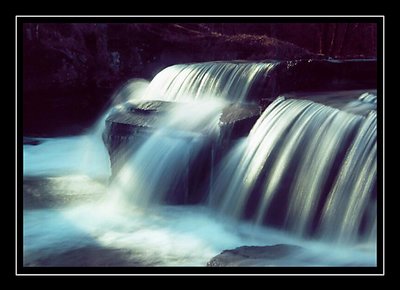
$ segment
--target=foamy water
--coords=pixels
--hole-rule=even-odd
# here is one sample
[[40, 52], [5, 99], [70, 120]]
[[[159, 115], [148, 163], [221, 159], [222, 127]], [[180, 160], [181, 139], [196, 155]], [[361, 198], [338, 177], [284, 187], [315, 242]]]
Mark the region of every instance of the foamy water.
[[[371, 254], [374, 249], [358, 247], [342, 248], [320, 243], [294, 239], [287, 235], [275, 230], [264, 228], [259, 228], [243, 223], [233, 223], [217, 219], [214, 214], [206, 208], [197, 206], [165, 206], [144, 210], [140, 208], [116, 208], [105, 202], [94, 204], [83, 204], [79, 206], [56, 209], [24, 210], [24, 255], [34, 261], [38, 254], [44, 260], [48, 255], [57, 260], [57, 255], [84, 247], [99, 246], [105, 249], [113, 249], [124, 250], [125, 257], [128, 261], [132, 259], [144, 265], [163, 266], [205, 266], [210, 259], [224, 250], [246, 245], [261, 246], [279, 244], [289, 244], [302, 246], [306, 250], [300, 255], [290, 256], [272, 262], [271, 266], [374, 266], [376, 262], [375, 257]], [[76, 262], [75, 266], [79, 266], [79, 261]]]
[[[234, 222], [223, 219], [208, 208], [200, 206], [158, 206], [142, 208], [129, 204], [124, 206], [116, 200], [105, 184], [100, 184], [91, 178], [106, 175], [108, 171], [107, 153], [100, 147], [98, 151], [88, 150], [95, 160], [83, 164], [82, 159], [86, 152], [87, 144], [92, 145], [85, 136], [43, 139], [43, 143], [35, 146], [24, 145], [24, 175], [39, 178], [52, 176], [53, 188], [58, 195], [75, 194], [75, 198], [79, 200], [79, 191], [83, 197], [87, 192], [94, 196], [97, 202], [83, 202], [78, 205], [56, 208], [24, 209], [23, 238], [25, 263], [29, 265], [40, 260], [53, 259], [56, 265], [60, 255], [84, 248], [99, 247], [103, 249], [122, 250], [127, 261], [133, 260], [144, 265], [161, 266], [205, 266], [210, 259], [224, 250], [231, 249], [245, 245], [256, 245], [261, 246], [279, 244], [290, 244], [302, 246], [306, 249], [304, 255], [286, 258], [274, 261], [274, 266], [372, 266], [376, 264], [374, 245], [362, 245], [344, 248], [332, 245], [293, 238], [289, 235], [272, 229], [256, 227], [242, 222]], [[71, 266], [79, 266], [81, 262], [76, 260]], [[99, 157], [102, 153], [104, 158], [103, 163]]]

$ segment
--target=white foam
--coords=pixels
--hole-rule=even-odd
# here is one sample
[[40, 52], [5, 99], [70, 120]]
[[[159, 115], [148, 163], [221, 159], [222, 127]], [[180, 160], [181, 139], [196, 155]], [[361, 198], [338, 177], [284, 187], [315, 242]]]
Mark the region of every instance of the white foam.
[[82, 136], [55, 138], [46, 138], [40, 139], [41, 143], [38, 145], [24, 145], [23, 150], [23, 172], [24, 176], [58, 176], [74, 174], [85, 174], [92, 177], [100, 177], [102, 178], [110, 176], [111, 171], [109, 157], [106, 149], [103, 143], [99, 137], [95, 135], [84, 135]]

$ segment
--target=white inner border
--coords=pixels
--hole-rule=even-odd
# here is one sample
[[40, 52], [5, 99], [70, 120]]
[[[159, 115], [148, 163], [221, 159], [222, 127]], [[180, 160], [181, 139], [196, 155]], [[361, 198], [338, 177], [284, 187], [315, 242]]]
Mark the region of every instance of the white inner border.
[[[385, 177], [385, 129], [385, 46], [385, 15], [196, 15], [192, 16], [182, 15], [93, 15], [16, 15], [15, 18], [15, 105], [15, 156], [16, 163], [15, 172], [15, 228], [15, 274], [17, 276], [384, 276], [385, 274]], [[83, 17], [88, 18], [92, 17], [113, 18], [127, 17], [136, 18], [146, 18], [150, 17], [159, 18], [168, 18], [172, 17], [183, 18], [196, 18], [205, 17], [228, 18], [239, 17], [254, 18], [275, 18], [279, 17], [296, 18], [309, 18], [326, 17], [339, 18], [362, 17], [360, 18], [369, 17], [382, 18], [383, 22], [382, 41], [383, 87], [381, 99], [383, 112], [382, 121], [383, 119], [382, 134], [383, 138], [382, 143], [383, 156], [382, 165], [382, 187], [383, 185], [382, 198], [383, 205], [382, 214], [382, 273], [376, 274], [314, 274], [309, 273], [305, 274], [271, 274], [267, 273], [263, 274], [242, 274], [238, 273], [224, 274], [213, 273], [207, 274], [183, 274], [176, 273], [162, 274], [158, 273], [132, 274], [43, 274], [24, 274], [18, 273], [17, 260], [18, 262], [18, 211], [17, 207], [18, 201], [18, 114], [17, 110], [18, 102], [18, 52], [18, 33], [17, 29], [18, 23], [18, 18], [24, 18], [27, 17], [36, 17], [41, 18], [50, 17], [70, 17], [79, 18]]]

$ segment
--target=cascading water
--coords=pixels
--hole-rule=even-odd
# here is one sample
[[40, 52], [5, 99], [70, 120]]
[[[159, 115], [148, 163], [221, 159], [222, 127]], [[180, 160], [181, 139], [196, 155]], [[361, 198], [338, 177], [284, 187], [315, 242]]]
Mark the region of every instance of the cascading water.
[[[184, 176], [189, 168], [190, 158], [195, 158], [199, 152], [205, 135], [210, 136], [217, 133], [218, 127], [219, 114], [224, 106], [224, 102], [216, 100], [210, 101], [194, 102], [186, 104], [174, 109], [159, 121], [159, 128], [137, 145], [135, 150], [128, 159], [124, 161], [124, 165], [110, 186], [110, 190], [114, 200], [131, 201], [137, 205], [145, 206], [159, 204], [169, 198], [178, 199], [178, 195], [187, 191]], [[201, 133], [199, 133], [196, 129], [201, 129]]]
[[261, 78], [266, 76], [269, 72], [276, 64], [272, 62], [258, 63], [248, 63], [234, 62], [230, 63], [222, 62], [210, 62], [208, 63], [202, 63], [186, 65], [176, 65], [168, 67], [155, 76], [147, 88], [143, 96], [144, 99], [148, 99], [183, 102], [189, 102], [212, 98], [216, 98], [236, 102], [245, 101], [254, 84]]
[[[320, 230], [331, 239], [348, 240], [354, 240], [354, 235], [362, 234], [373, 235], [374, 228], [376, 225], [376, 190], [377, 168], [376, 114], [373, 110], [363, 122], [357, 133], [356, 137], [346, 155], [334, 186], [330, 192], [322, 213]], [[364, 229], [361, 228], [362, 222], [365, 222]]]
[[[218, 121], [222, 110], [228, 101], [244, 101], [257, 80], [266, 74], [274, 67], [274, 63], [223, 63], [213, 62], [187, 65], [176, 65], [166, 68], [157, 75], [139, 97], [127, 98], [131, 101], [144, 100], [154, 100], [177, 101], [186, 105], [168, 111], [156, 125], [159, 129], [148, 136], [145, 141], [138, 145], [127, 162], [125, 159], [123, 167], [111, 186], [113, 195], [123, 199], [140, 201], [142, 205], [152, 203], [151, 201], [162, 201], [168, 191], [183, 191], [177, 187], [186, 185], [178, 184], [188, 167], [189, 153], [191, 158], [195, 157], [201, 146], [200, 137], [192, 134], [192, 137], [180, 138], [176, 133], [201, 131], [203, 135], [218, 135]], [[167, 137], [171, 134], [175, 137]]]
[[212, 203], [214, 207], [228, 215], [253, 220], [259, 224], [270, 224], [304, 236], [308, 236], [317, 232], [323, 236], [342, 241], [357, 241], [361, 231], [371, 233], [376, 216], [374, 199], [376, 187], [376, 111], [371, 111], [367, 117], [352, 114], [306, 100], [286, 99], [282, 97], [272, 103], [265, 111], [252, 129], [248, 138], [237, 146], [227, 156], [227, 160], [221, 164], [213, 191]]
[[[373, 111], [366, 117], [360, 111], [373, 109], [377, 98], [372, 95], [364, 95], [358, 100], [348, 104], [347, 109], [339, 110], [309, 101], [279, 98], [267, 107], [247, 138], [238, 141], [233, 148], [224, 153], [221, 160], [213, 170], [212, 183], [208, 202], [199, 206], [167, 206], [162, 204], [180, 194], [184, 195], [187, 184], [182, 183], [182, 176], [187, 174], [189, 159], [197, 156], [205, 137], [218, 135], [218, 122], [222, 109], [231, 102], [246, 102], [259, 80], [264, 79], [276, 63], [211, 62], [207, 63], [171, 66], [162, 71], [149, 83], [130, 83], [118, 92], [119, 102], [146, 100], [172, 101], [182, 103], [177, 108], [163, 114], [154, 130], [138, 141], [125, 157], [121, 169], [108, 186], [102, 190], [107, 192], [97, 202], [53, 210], [42, 209], [24, 210], [24, 255], [26, 265], [34, 265], [39, 261], [58, 261], [70, 258], [71, 253], [84, 254], [80, 249], [101, 250], [124, 250], [122, 262], [104, 252], [107, 266], [114, 263], [148, 265], [201, 266], [224, 249], [247, 245], [260, 245], [286, 243], [304, 246], [312, 257], [306, 255], [304, 260], [282, 260], [280, 265], [330, 266], [335, 265], [372, 265], [376, 264], [374, 252], [360, 252], [352, 248], [332, 248], [331, 244], [317, 242], [299, 237], [329, 238], [341, 243], [356, 240], [361, 236], [374, 242], [376, 238], [376, 115]], [[24, 176], [54, 174], [62, 176], [77, 172], [87, 174], [91, 168], [100, 168], [109, 175], [109, 167], [94, 162], [107, 156], [103, 147], [97, 150], [83, 144], [80, 137], [47, 140], [38, 146], [24, 145]], [[98, 143], [108, 113], [125, 109], [121, 103], [108, 111], [89, 136]], [[77, 171], [83, 158], [82, 149], [100, 158], [89, 161], [90, 166]], [[215, 212], [238, 219], [233, 224], [230, 219], [216, 219]], [[253, 222], [257, 226], [243, 222], [242, 218]], [[270, 229], [269, 224], [280, 230]]]

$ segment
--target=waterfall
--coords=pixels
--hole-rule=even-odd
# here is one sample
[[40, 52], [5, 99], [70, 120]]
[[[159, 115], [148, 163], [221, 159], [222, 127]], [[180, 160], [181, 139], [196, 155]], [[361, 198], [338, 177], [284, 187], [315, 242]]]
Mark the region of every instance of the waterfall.
[[[374, 192], [376, 185], [376, 112], [372, 110], [367, 117], [346, 112], [307, 100], [286, 99], [281, 96], [266, 109], [251, 131], [247, 139], [238, 144], [220, 165], [213, 191], [212, 204], [218, 211], [230, 216], [249, 219], [259, 224], [267, 224], [279, 227], [302, 236], [319, 235], [343, 241], [352, 241], [358, 237], [360, 231], [371, 233], [375, 218]], [[365, 95], [359, 99], [364, 100]]]
[[189, 169], [189, 164], [201, 150], [205, 134], [209, 136], [217, 133], [219, 116], [224, 104], [221, 100], [194, 102], [182, 105], [172, 110], [158, 121], [158, 129], [131, 146], [136, 148], [124, 162], [123, 166], [110, 186], [110, 190], [116, 201], [122, 203], [130, 202], [143, 207], [156, 204], [160, 204], [166, 201], [173, 203], [186, 201], [188, 186], [186, 176]]
[[[136, 148], [127, 158], [123, 160], [124, 164], [111, 185], [111, 193], [117, 201], [131, 201], [142, 206], [161, 203], [171, 199], [171, 191], [176, 195], [172, 200], [184, 200], [188, 185], [184, 177], [187, 173], [189, 162], [194, 159], [201, 149], [204, 135], [218, 135], [219, 128], [218, 124], [220, 115], [227, 102], [245, 101], [259, 79], [265, 77], [275, 64], [273, 63], [210, 62], [206, 63], [174, 65], [163, 70], [141, 91], [140, 96], [134, 95], [135, 91], [128, 83], [121, 91], [128, 100], [128, 106], [132, 101], [145, 100], [175, 101], [181, 104], [177, 107], [164, 114], [155, 125], [157, 129], [149, 133], [145, 139], [135, 143], [127, 146]], [[124, 111], [124, 106], [116, 108]]]
[[235, 102], [245, 101], [254, 85], [260, 78], [265, 77], [276, 64], [273, 62], [257, 63], [239, 62], [208, 62], [204, 63], [174, 65], [166, 68], [156, 75], [147, 88], [143, 96], [147, 99], [171, 101], [184, 102], [189, 102], [195, 100], [201, 100], [213, 98], [223, 99]]
[[[314, 236], [345, 241], [357, 240], [359, 236], [370, 235], [375, 222], [374, 192], [376, 184], [376, 96], [370, 93], [364, 93], [357, 99], [349, 100], [348, 104], [339, 109], [304, 99], [288, 99], [280, 97], [267, 107], [252, 129], [248, 137], [235, 145], [209, 173], [212, 185], [209, 203], [219, 213], [239, 219], [246, 219], [260, 225], [270, 225], [304, 237]], [[230, 102], [245, 102], [260, 79], [265, 78], [276, 63], [212, 62], [171, 66], [160, 72], [140, 93], [139, 97], [129, 97], [129, 92], [127, 99], [173, 101], [184, 105], [164, 113], [152, 132], [147, 132], [147, 138], [137, 137], [135, 143], [128, 146], [134, 149], [123, 160], [124, 164], [111, 185], [113, 196], [122, 203], [129, 201], [142, 206], [171, 202], [186, 203], [189, 185], [187, 178], [190, 161], [195, 159], [204, 143], [204, 134], [198, 133], [208, 126], [218, 136], [218, 119], [223, 108]]]
[[[376, 266], [377, 214], [377, 96], [369, 92], [364, 93], [357, 99], [348, 96], [355, 91], [347, 91], [336, 105], [331, 97], [337, 92], [329, 92], [329, 103], [320, 103], [324, 93], [317, 92], [312, 102], [305, 92], [278, 97], [271, 104], [264, 93], [277, 83], [271, 73], [278, 62], [249, 63], [236, 61], [173, 65], [159, 72], [151, 82], [132, 80], [115, 93], [113, 105], [85, 135], [69, 137], [40, 139], [38, 145], [24, 145], [24, 193], [24, 240], [24, 265], [42, 265], [54, 261], [56, 266], [97, 265], [96, 258], [105, 256], [101, 266], [124, 266], [124, 259], [135, 267], [137, 261], [146, 266], [203, 266], [220, 252], [245, 245], [256, 246], [283, 244], [296, 245], [304, 248], [304, 257], [289, 256], [281, 260], [267, 259], [270, 266], [343, 266]], [[240, 134], [229, 134], [232, 129], [223, 122], [226, 110], [247, 107], [257, 108]], [[47, 194], [43, 181], [55, 193], [43, 203], [51, 207], [35, 208]], [[143, 120], [142, 126], [129, 121], [136, 117]], [[110, 165], [118, 168], [111, 176]], [[80, 196], [75, 192], [89, 193], [87, 197]], [[121, 262], [115, 254], [121, 254], [124, 258]]]
[[372, 110], [359, 129], [355, 139], [346, 155], [335, 184], [328, 196], [322, 216], [322, 221], [320, 230], [331, 239], [350, 240], [354, 235], [358, 233], [363, 217], [367, 219], [364, 231], [371, 232], [371, 228], [376, 224], [376, 204], [374, 201], [376, 198], [377, 161], [376, 124], [376, 112]]

